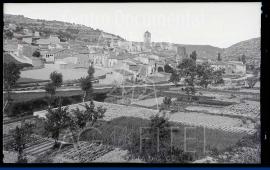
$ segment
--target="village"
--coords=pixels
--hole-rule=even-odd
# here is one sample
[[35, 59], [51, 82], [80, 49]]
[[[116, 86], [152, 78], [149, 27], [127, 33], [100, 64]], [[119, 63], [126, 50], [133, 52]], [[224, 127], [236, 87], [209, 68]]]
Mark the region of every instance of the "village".
[[[4, 74], [8, 74], [4, 80], [4, 100], [3, 129], [4, 163], [91, 163], [99, 162], [144, 163], [260, 163], [260, 157], [260, 78], [260, 60], [251, 63], [243, 53], [238, 56], [239, 60], [232, 60], [218, 52], [210, 59], [201, 57], [195, 49], [188, 53], [185, 46], [167, 42], [152, 42], [151, 30], [145, 31], [141, 38], [141, 42], [128, 41], [120, 37], [101, 31], [85, 32], [81, 29], [79, 33], [86, 40], [66, 38], [64, 41], [60, 34], [54, 33], [45, 34], [29, 27], [21, 27], [13, 23], [4, 25], [5, 35], [3, 42]], [[156, 140], [158, 134], [162, 140], [158, 146], [162, 149], [156, 152], [157, 145]], [[160, 130], [156, 135], [156, 127]]]

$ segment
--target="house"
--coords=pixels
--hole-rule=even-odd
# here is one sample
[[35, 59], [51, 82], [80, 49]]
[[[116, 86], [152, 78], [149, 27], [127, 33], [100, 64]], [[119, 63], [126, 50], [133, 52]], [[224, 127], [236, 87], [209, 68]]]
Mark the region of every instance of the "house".
[[97, 53], [91, 53], [90, 52], [89, 57], [95, 66], [106, 67], [112, 67], [110, 66], [114, 64], [113, 63], [109, 63], [108, 59], [109, 55], [110, 54], [107, 54], [103, 52], [104, 53], [100, 52], [95, 52]]
[[33, 54], [37, 49], [38, 51], [38, 47], [37, 46], [33, 46], [29, 44], [19, 44], [18, 47], [19, 51], [19, 55], [23, 55], [30, 58], [30, 56], [31, 58]]
[[53, 62], [51, 61], [54, 60], [52, 61], [62, 59], [69, 57], [73, 57], [76, 53], [77, 54], [79, 53], [69, 49], [60, 49], [55, 48], [45, 51], [41, 51], [42, 53], [43, 58], [47, 61], [48, 58], [49, 62]]
[[49, 49], [49, 45], [52, 44], [58, 44], [60, 43], [60, 39], [56, 36], [52, 35], [48, 38], [46, 39], [43, 38], [36, 40], [36, 44], [38, 45], [40, 49]]
[[246, 65], [239, 61], [229, 61], [227, 62], [223, 61], [220, 61], [216, 62], [212, 62], [210, 63], [212, 67], [214, 67], [215, 70], [222, 68], [226, 69], [225, 70], [225, 74], [227, 75], [231, 75], [238, 74], [245, 75], [246, 73]]
[[50, 43], [49, 39], [40, 39], [36, 40], [36, 42], [37, 46], [38, 45], [41, 50], [45, 50], [50, 49], [48, 47]]
[[83, 54], [77, 54], [73, 56], [78, 59], [77, 60], [77, 61], [74, 67], [77, 68], [75, 67], [80, 68], [88, 68], [91, 64], [92, 62], [90, 58], [89, 59], [89, 55]]
[[18, 53], [18, 42], [13, 40], [9, 40], [4, 42], [3, 51], [10, 53]]

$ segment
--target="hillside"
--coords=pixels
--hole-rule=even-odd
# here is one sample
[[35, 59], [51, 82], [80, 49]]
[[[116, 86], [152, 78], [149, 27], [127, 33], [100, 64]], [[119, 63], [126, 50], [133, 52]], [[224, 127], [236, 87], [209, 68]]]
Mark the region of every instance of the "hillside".
[[231, 46], [227, 48], [223, 51], [222, 56], [224, 56], [224, 58], [232, 60], [237, 60], [239, 56], [241, 56], [244, 54], [247, 58], [249, 60], [260, 60], [261, 57], [260, 42], [261, 41], [260, 36], [259, 38], [255, 38], [244, 41], [242, 41]]
[[208, 45], [192, 45], [182, 44], [178, 44], [176, 45], [184, 46], [186, 49], [187, 54], [189, 55], [193, 52], [191, 51], [196, 51], [198, 59], [209, 59], [216, 60], [218, 55], [218, 53], [222, 53], [223, 50], [220, 48]]
[[26, 28], [32, 31], [39, 31], [41, 35], [45, 37], [50, 35], [51, 34], [56, 34], [60, 36], [60, 38], [64, 39], [64, 40], [68, 39], [72, 39], [81, 40], [87, 42], [96, 41], [100, 35], [102, 33], [108, 36], [108, 35], [114, 38], [119, 38], [117, 39], [123, 40], [124, 39], [119, 36], [104, 32], [102, 30], [96, 29], [79, 24], [70, 23], [59, 21], [54, 21], [56, 20], [51, 21], [38, 19], [33, 19], [25, 17], [22, 15], [16, 15], [4, 14], [4, 22], [5, 26], [11, 23], [11, 24], [15, 24], [20, 27]]
[[17, 60], [10, 55], [11, 54], [4, 53], [3, 56], [3, 63], [7, 63], [7, 64], [11, 62], [15, 63], [15, 64], [20, 66], [23, 67], [32, 67], [32, 65], [27, 63], [23, 63]]

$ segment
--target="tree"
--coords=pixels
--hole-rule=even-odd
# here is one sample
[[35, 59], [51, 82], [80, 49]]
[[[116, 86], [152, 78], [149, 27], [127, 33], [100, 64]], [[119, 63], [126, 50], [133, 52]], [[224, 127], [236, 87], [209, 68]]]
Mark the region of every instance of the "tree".
[[94, 77], [94, 73], [95, 71], [93, 66], [91, 65], [88, 69], [88, 75], [85, 77], [80, 79], [80, 85], [83, 92], [84, 90], [83, 101], [84, 103], [85, 101], [86, 100], [90, 97], [91, 99], [93, 91], [92, 82]]
[[167, 73], [172, 73], [173, 72], [173, 68], [168, 64], [165, 64], [164, 67], [164, 71]]
[[23, 31], [23, 27], [21, 26], [17, 26], [15, 30], [15, 32], [22, 32]]
[[260, 67], [256, 67], [258, 68], [254, 68], [253, 71], [253, 75], [256, 77], [258, 77], [260, 72]]
[[180, 77], [176, 70], [173, 70], [170, 77], [169, 82], [173, 82], [175, 85], [176, 87], [179, 81], [180, 81]]
[[221, 55], [222, 54], [218, 53], [218, 59], [216, 60], [221, 61], [222, 61]]
[[[9, 105], [8, 104], [11, 100], [10, 93], [11, 89], [15, 86], [17, 81], [20, 77], [20, 71], [21, 67], [17, 66], [15, 63], [11, 62], [7, 64], [5, 62], [3, 65], [3, 81], [5, 91], [6, 89], [7, 95], [6, 102], [5, 106]], [[5, 107], [4, 108], [5, 110]]]
[[25, 123], [24, 125], [23, 123], [21, 127], [17, 126], [13, 131], [11, 131], [13, 139], [13, 146], [14, 150], [18, 153], [18, 163], [27, 163], [27, 159], [24, 156], [23, 152], [26, 147], [27, 140], [31, 135], [33, 133], [33, 129], [34, 125], [29, 123]]
[[238, 57], [238, 61], [242, 61], [241, 57]]
[[155, 115], [150, 118], [150, 127], [148, 131], [144, 131], [143, 136], [147, 136], [148, 140], [142, 141], [144, 143], [141, 143], [142, 148], [142, 152], [140, 152], [140, 155], [146, 162], [161, 163], [175, 162], [179, 163], [192, 161], [192, 159], [191, 154], [185, 153], [183, 151], [178, 148], [171, 146], [171, 141], [170, 124], [168, 120], [168, 119], [163, 116]]
[[33, 52], [32, 56], [38, 58], [41, 56], [40, 52], [36, 50], [36, 51]]
[[49, 107], [50, 107], [52, 102], [54, 98], [53, 98], [56, 93], [56, 89], [61, 86], [63, 81], [63, 77], [61, 73], [58, 73], [55, 71], [51, 73], [50, 76], [51, 81], [50, 82], [46, 84], [45, 89], [45, 91], [49, 94], [50, 94], [49, 102], [47, 103], [49, 103]]
[[91, 126], [93, 126], [95, 122], [99, 119], [103, 118], [105, 113], [107, 109], [102, 107], [103, 106], [98, 106], [96, 109], [93, 101], [92, 99], [90, 103], [90, 104], [85, 103], [85, 107], [84, 105], [85, 109], [86, 109], [84, 115], [85, 113], [88, 122], [91, 122]]
[[224, 83], [223, 76], [221, 75], [225, 74], [225, 69], [223, 68], [222, 68], [215, 70], [213, 73], [213, 83], [216, 84], [223, 84]]
[[45, 127], [44, 125], [45, 130], [55, 141], [55, 146], [57, 146], [59, 137], [61, 131], [69, 126], [70, 120], [69, 114], [68, 111], [68, 107], [62, 107], [61, 101], [60, 100], [58, 107], [59, 108], [54, 109], [48, 108], [48, 113], [46, 114]]
[[195, 61], [196, 61], [197, 57], [197, 55], [196, 51], [194, 51], [190, 54], [190, 58]]
[[192, 59], [188, 58], [184, 58], [181, 63], [177, 66], [179, 69], [179, 71], [180, 75], [187, 76], [191, 76], [195, 77], [196, 73], [196, 62]]
[[50, 76], [51, 81], [52, 85], [54, 85], [56, 88], [61, 87], [61, 86], [63, 82], [63, 77], [61, 73], [58, 73], [55, 71], [51, 73]]
[[242, 60], [243, 64], [246, 64], [246, 56], [243, 54], [241, 57], [241, 62]]
[[51, 83], [49, 83], [45, 85], [45, 90], [49, 95], [50, 93], [50, 97], [48, 103], [49, 103], [49, 107], [50, 107], [53, 100], [53, 96], [56, 94], [56, 90], [55, 86]]
[[165, 161], [167, 159], [166, 157], [163, 161], [163, 158], [165, 155], [169, 156], [165, 153], [168, 153], [170, 142], [168, 142], [170, 137], [169, 129], [170, 125], [168, 119], [167, 120], [164, 116], [160, 116], [156, 115], [150, 118], [151, 122], [150, 123], [150, 128], [148, 133], [146, 133], [148, 138], [148, 142], [143, 143], [142, 146], [144, 146], [141, 155], [146, 161], [155, 162]]
[[246, 81], [249, 87], [249, 88], [253, 88], [254, 87], [258, 80], [258, 78], [254, 77], [248, 77]]
[[10, 30], [4, 30], [4, 38], [7, 39], [5, 38], [9, 39], [12, 39], [13, 37], [13, 32]]
[[169, 109], [172, 102], [171, 97], [167, 97], [165, 96], [163, 100], [163, 103], [166, 109]]
[[189, 96], [190, 100], [192, 99], [191, 95], [195, 95], [195, 92], [194, 81], [197, 74], [196, 62], [194, 60], [189, 58], [185, 58], [178, 66], [179, 70], [179, 74], [185, 78], [185, 86], [186, 84], [185, 91], [188, 96]]
[[203, 62], [205, 63], [199, 64], [198, 63], [197, 68], [198, 82], [199, 80], [198, 85], [199, 85], [205, 88], [207, 88], [208, 85], [212, 83], [213, 77], [213, 73], [214, 71], [210, 64], [207, 62]]

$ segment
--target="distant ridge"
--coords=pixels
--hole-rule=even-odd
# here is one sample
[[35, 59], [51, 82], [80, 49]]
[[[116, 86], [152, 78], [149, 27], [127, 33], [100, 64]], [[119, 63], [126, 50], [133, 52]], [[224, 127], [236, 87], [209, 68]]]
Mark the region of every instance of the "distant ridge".
[[261, 38], [259, 37], [257, 38], [253, 38], [248, 40], [242, 41], [231, 46], [227, 48], [223, 51], [222, 56], [226, 57], [227, 59], [231, 59], [236, 60], [241, 56], [244, 54], [247, 58], [248, 59], [252, 60], [253, 59], [260, 59], [261, 57]]

